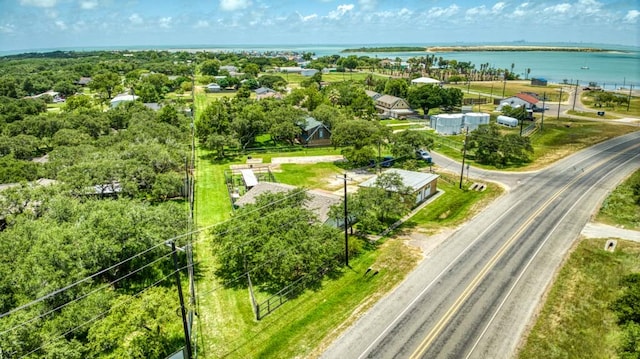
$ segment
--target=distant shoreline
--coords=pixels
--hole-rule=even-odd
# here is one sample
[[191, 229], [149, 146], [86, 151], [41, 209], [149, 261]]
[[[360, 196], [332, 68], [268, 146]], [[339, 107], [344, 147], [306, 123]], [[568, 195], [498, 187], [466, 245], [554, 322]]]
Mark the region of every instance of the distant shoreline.
[[475, 51], [473, 52], [482, 51], [543, 51], [566, 52], [607, 52], [612, 51], [607, 49], [584, 47], [556, 46], [528, 46], [506, 45], [502, 46], [490, 45], [484, 46], [454, 46], [432, 47], [425, 48], [427, 52], [454, 52]]
[[364, 52], [426, 52], [430, 53], [449, 52], [480, 52], [519, 51], [523, 52], [530, 51], [571, 52], [609, 52], [614, 51], [607, 49], [588, 47], [554, 46], [544, 46], [512, 45], [471, 45], [469, 46], [445, 46], [423, 47], [372, 47], [350, 48], [342, 50], [341, 53]]

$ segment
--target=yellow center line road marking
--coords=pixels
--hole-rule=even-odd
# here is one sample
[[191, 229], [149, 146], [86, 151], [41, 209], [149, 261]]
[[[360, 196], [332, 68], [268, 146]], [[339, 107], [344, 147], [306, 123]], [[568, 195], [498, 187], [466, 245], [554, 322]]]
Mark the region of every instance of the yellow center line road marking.
[[488, 273], [515, 241], [528, 227], [548, 206], [571, 186], [588, 173], [594, 168], [606, 161], [601, 159], [597, 164], [593, 164], [587, 168], [572, 180], [560, 189], [552, 196], [540, 206], [538, 210], [528, 217], [528, 218], [512, 236], [502, 245], [498, 251], [481, 270], [468, 285], [454, 303], [441, 318], [422, 341], [410, 358], [415, 359], [422, 357], [428, 348], [448, 323], [453, 316], [473, 292]]

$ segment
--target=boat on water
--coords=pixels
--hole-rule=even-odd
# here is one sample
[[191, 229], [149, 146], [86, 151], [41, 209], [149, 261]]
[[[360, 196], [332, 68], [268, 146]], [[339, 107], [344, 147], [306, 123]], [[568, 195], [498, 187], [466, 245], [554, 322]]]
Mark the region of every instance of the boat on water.
[[582, 66], [581, 69], [583, 70], [587, 70], [590, 68], [587, 66]]

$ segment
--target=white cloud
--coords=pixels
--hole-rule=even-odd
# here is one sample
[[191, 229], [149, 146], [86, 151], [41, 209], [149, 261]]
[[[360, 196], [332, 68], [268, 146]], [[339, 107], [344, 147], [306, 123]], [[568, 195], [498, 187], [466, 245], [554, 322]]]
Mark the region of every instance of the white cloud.
[[516, 16], [521, 17], [526, 15], [527, 14], [526, 9], [528, 7], [529, 3], [522, 3], [514, 10], [513, 15]]
[[330, 11], [328, 15], [328, 18], [336, 20], [341, 18], [342, 17], [346, 14], [354, 9], [354, 5], [352, 4], [342, 4], [344, 5], [339, 5], [336, 10]]
[[446, 8], [436, 7], [435, 7], [428, 10], [427, 16], [433, 18], [445, 18], [450, 17], [457, 14], [460, 8], [457, 5], [453, 4]]
[[194, 28], [206, 28], [210, 26], [209, 22], [205, 20], [199, 20], [194, 26]]
[[549, 7], [547, 7], [543, 10], [546, 12], [564, 14], [570, 11], [571, 9], [571, 5], [567, 3], [562, 3], [564, 4], [560, 4]]
[[129, 21], [133, 24], [137, 24], [136, 25], [144, 23], [143, 22], [143, 20], [136, 12], [129, 17]]
[[4, 33], [6, 34], [13, 33], [15, 30], [15, 26], [11, 24], [0, 24], [0, 33]]
[[635, 23], [637, 22], [639, 17], [640, 17], [640, 11], [636, 10], [629, 10], [623, 19], [624, 22], [629, 23]]
[[481, 5], [481, 6], [470, 8], [465, 12], [467, 18], [472, 18], [484, 15], [487, 15], [489, 12], [484, 5]]
[[299, 16], [301, 21], [306, 22], [319, 18], [317, 14], [313, 14], [305, 16], [304, 16], [298, 13]]
[[62, 30], [66, 30], [67, 28], [67, 26], [64, 21], [60, 20], [56, 20], [58, 21], [55, 21], [55, 25]]
[[89, 10], [96, 8], [98, 5], [98, 1], [96, 0], [84, 0], [79, 2], [82, 9]]
[[497, 2], [492, 8], [492, 12], [495, 13], [499, 13], [506, 7], [506, 3], [502, 2]]
[[158, 22], [160, 27], [167, 28], [171, 27], [172, 17], [161, 17]]
[[240, 10], [248, 8], [251, 4], [251, 0], [220, 0], [220, 6], [223, 11], [233, 11]]
[[602, 5], [602, 4], [594, 0], [579, 0], [578, 4], [579, 6], [580, 11], [584, 13], [591, 14], [599, 13], [601, 9]]
[[20, 4], [22, 5], [40, 7], [52, 7], [56, 5], [57, 1], [58, 0], [20, 0]]
[[52, 9], [49, 9], [45, 10], [45, 16], [49, 18], [54, 19], [58, 17], [58, 12]]

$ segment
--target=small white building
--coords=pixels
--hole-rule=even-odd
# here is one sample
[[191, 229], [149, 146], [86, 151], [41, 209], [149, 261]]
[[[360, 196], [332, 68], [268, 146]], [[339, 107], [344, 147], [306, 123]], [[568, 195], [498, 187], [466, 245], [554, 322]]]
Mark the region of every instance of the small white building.
[[501, 115], [497, 117], [497, 123], [503, 125], [511, 127], [516, 127], [518, 124], [518, 119], [512, 117]]
[[124, 94], [120, 94], [113, 98], [110, 102], [110, 108], [114, 108], [120, 105], [121, 103], [134, 101], [138, 99], [139, 97], [134, 95]]
[[[439, 175], [430, 173], [410, 171], [399, 169], [390, 169], [384, 172], [387, 173], [395, 173], [399, 175], [402, 180], [403, 185], [411, 188], [412, 193], [415, 197], [415, 206], [423, 202], [437, 192], [437, 181]], [[359, 184], [359, 187], [376, 187], [376, 183], [378, 176], [375, 176]]]
[[532, 110], [536, 108], [536, 106], [539, 101], [537, 98], [531, 95], [523, 93], [519, 93], [514, 96], [506, 98], [500, 101], [500, 105], [496, 109], [496, 111], [502, 111], [503, 106], [509, 106], [513, 108], [517, 108], [523, 106], [528, 110]]
[[432, 84], [437, 85], [441, 84], [441, 80], [440, 82], [439, 80], [427, 77], [421, 77], [411, 80], [411, 84], [413, 85]]
[[453, 135], [457, 134], [462, 132], [464, 120], [464, 115], [460, 113], [461, 114], [443, 114], [435, 115], [430, 117], [430, 127], [435, 130], [438, 134]]

